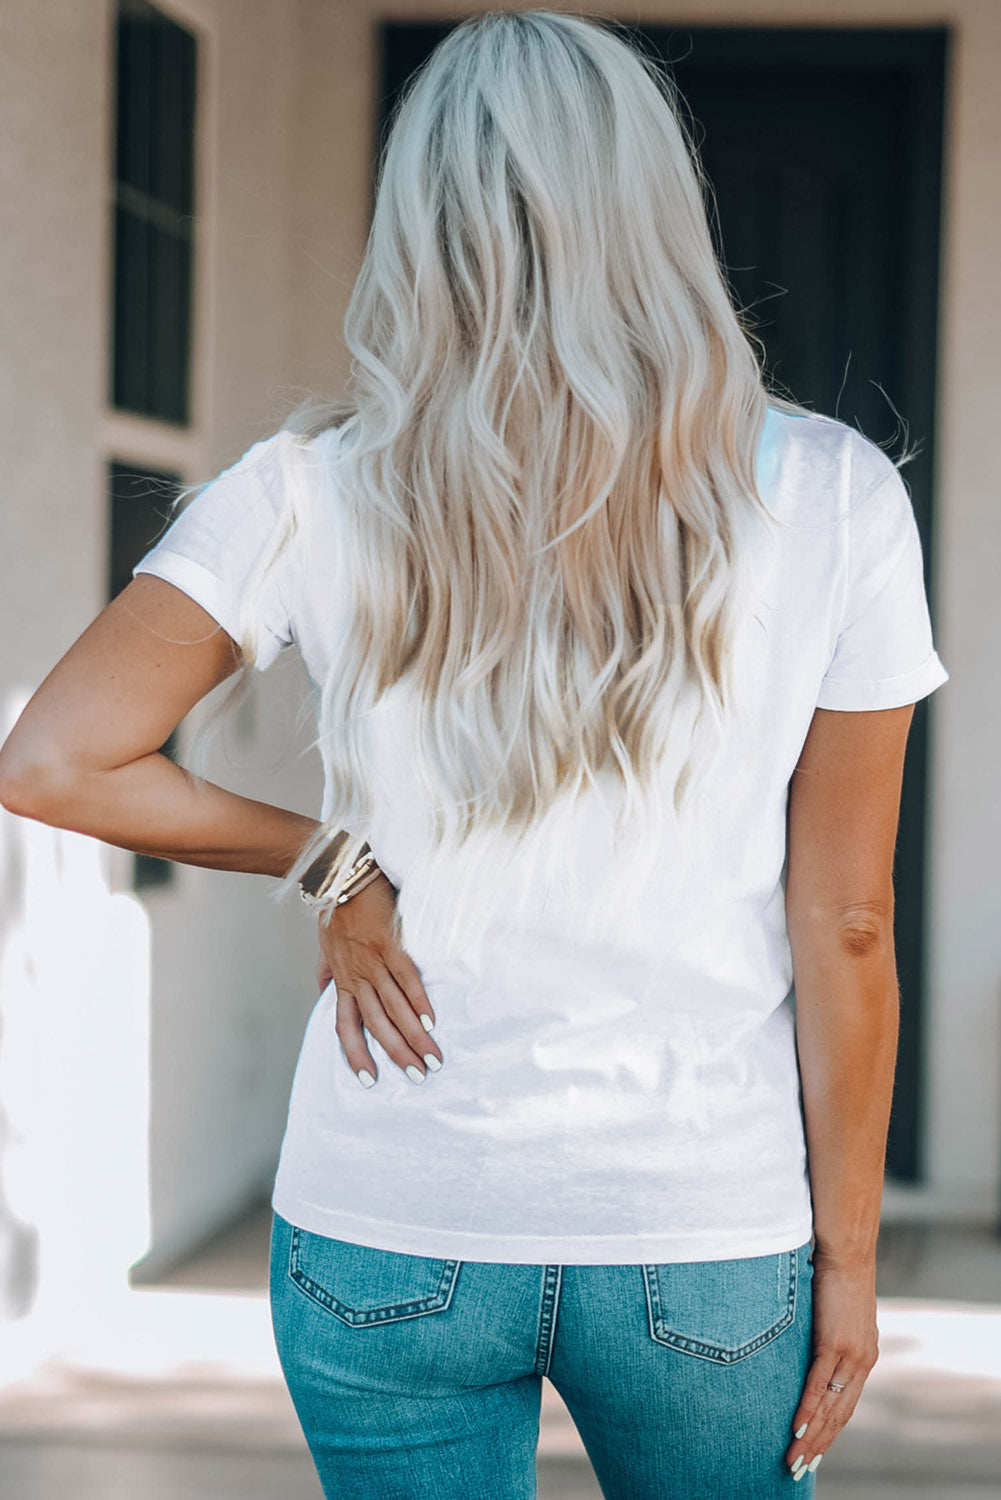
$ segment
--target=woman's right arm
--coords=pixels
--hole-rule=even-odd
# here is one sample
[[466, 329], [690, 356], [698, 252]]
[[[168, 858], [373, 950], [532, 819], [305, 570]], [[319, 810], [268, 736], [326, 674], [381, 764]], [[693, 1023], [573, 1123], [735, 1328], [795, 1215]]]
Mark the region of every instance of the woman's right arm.
[[[101, 611], [38, 687], [0, 749], [0, 804], [15, 814], [96, 837], [112, 845], [201, 867], [285, 876], [318, 826], [317, 819], [240, 795], [206, 780], [199, 783], [159, 749], [186, 713], [239, 667], [240, 646], [197, 600], [163, 578], [140, 574]], [[395, 939], [391, 900], [374, 885], [348, 902], [320, 933], [326, 962], [338, 985], [338, 1031], [352, 1067], [376, 1069], [362, 1029], [362, 1021], [400, 1067], [424, 1067], [429, 1053], [440, 1063], [440, 1051], [418, 1018], [433, 1013], [416, 969]]]
[[[894, 947], [893, 865], [906, 742], [915, 705], [876, 711], [816, 710], [789, 791], [786, 915], [793, 960], [797, 1043], [814, 1213], [813, 1362], [792, 1429], [808, 1424], [805, 1436], [791, 1443], [787, 1462], [823, 1453], [851, 1414], [877, 1356], [875, 1264], [886, 1147], [896, 1057], [899, 1000]], [[829, 1380], [846, 1385], [840, 1394], [827, 1390]]]

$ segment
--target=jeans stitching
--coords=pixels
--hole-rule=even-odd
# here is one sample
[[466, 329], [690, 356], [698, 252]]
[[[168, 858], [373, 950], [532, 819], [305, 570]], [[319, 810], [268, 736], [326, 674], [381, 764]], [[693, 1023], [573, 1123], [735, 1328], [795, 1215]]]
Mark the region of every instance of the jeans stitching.
[[545, 1266], [536, 1355], [534, 1366], [535, 1372], [541, 1375], [548, 1374], [553, 1352], [555, 1327], [558, 1314], [559, 1299], [562, 1282], [562, 1265], [557, 1264]]
[[725, 1364], [747, 1357], [774, 1339], [793, 1322], [797, 1305], [798, 1251], [780, 1252], [779, 1270], [788, 1256], [788, 1281], [785, 1309], [771, 1326], [758, 1335], [733, 1349], [707, 1341], [690, 1338], [669, 1328], [661, 1312], [662, 1304], [658, 1264], [652, 1264], [643, 1266], [651, 1337], [657, 1342], [694, 1356]]
[[359, 1327], [382, 1323], [400, 1321], [440, 1311], [450, 1305], [459, 1267], [462, 1262], [453, 1259], [443, 1260], [437, 1291], [426, 1297], [399, 1301], [371, 1309], [355, 1309], [348, 1306], [308, 1275], [299, 1262], [299, 1244], [301, 1232], [299, 1226], [292, 1226], [289, 1253], [288, 1276], [303, 1293], [350, 1326]]

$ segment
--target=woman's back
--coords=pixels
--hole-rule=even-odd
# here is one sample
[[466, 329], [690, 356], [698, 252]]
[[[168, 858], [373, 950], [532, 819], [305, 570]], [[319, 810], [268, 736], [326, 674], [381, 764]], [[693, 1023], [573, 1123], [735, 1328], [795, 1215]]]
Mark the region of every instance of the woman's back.
[[[681, 698], [663, 764], [660, 815], [616, 843], [613, 822], [622, 788], [610, 777], [556, 806], [520, 839], [490, 829], [457, 847], [438, 841], [417, 766], [415, 701], [405, 679], [388, 691], [365, 724], [375, 812], [364, 831], [381, 866], [397, 886], [402, 937], [432, 1001], [446, 1066], [419, 1091], [393, 1066], [381, 1066], [378, 1089], [360, 1090], [334, 1031], [335, 988], [321, 994], [302, 1045], [273, 1202], [285, 1219], [329, 1236], [414, 1253], [529, 1262], [664, 1261], [758, 1255], [799, 1245], [810, 1234], [811, 1214], [797, 1071], [783, 884], [788, 787], [816, 707], [875, 710], [911, 703], [948, 678], [932, 646], [918, 534], [907, 491], [888, 457], [854, 430], [827, 417], [796, 417], [770, 409], [756, 466], [762, 498], [783, 524], [751, 532], [753, 601], [735, 636], [736, 703], [723, 745], [693, 804], [676, 813], [669, 791], [689, 747], [695, 699]], [[234, 629], [245, 581], [283, 504], [282, 434], [255, 446], [199, 496], [137, 568], [179, 583]], [[294, 641], [317, 688], [333, 668], [351, 597], [344, 515], [336, 485], [337, 428], [312, 439], [309, 544], [290, 549], [260, 602], [259, 667]], [[427, 1193], [426, 1165], [435, 1160], [435, 1191]]]

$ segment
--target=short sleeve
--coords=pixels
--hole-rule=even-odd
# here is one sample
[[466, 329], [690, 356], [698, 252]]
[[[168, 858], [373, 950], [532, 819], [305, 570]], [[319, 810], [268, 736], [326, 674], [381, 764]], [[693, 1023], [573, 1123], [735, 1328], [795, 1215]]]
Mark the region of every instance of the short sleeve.
[[[241, 639], [241, 610], [247, 590], [258, 586], [254, 574], [275, 535], [282, 505], [282, 465], [279, 451], [280, 433], [253, 444], [235, 463], [207, 483], [175, 518], [161, 538], [132, 569], [133, 574], [150, 573], [173, 584], [202, 606], [239, 643]], [[252, 606], [253, 639], [256, 646], [255, 669], [264, 670], [295, 639], [286, 596], [289, 591], [288, 566], [280, 557], [262, 578]]]
[[924, 576], [922, 546], [910, 496], [898, 470], [883, 453], [878, 456], [883, 476], [850, 509], [847, 518], [847, 573], [844, 608], [835, 650], [821, 684], [817, 707], [839, 710], [876, 710], [905, 706], [923, 698], [947, 681], [949, 676], [934, 647]]

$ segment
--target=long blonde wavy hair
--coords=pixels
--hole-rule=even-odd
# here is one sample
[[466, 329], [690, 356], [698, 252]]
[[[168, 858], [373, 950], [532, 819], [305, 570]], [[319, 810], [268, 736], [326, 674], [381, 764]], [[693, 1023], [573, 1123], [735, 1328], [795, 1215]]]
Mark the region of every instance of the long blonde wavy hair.
[[[406, 680], [420, 704], [417, 757], [440, 838], [460, 843], [475, 829], [524, 830], [610, 770], [623, 788], [622, 819], [643, 811], [682, 687], [695, 687], [701, 703], [673, 800], [680, 808], [693, 775], [721, 740], [732, 693], [730, 644], [746, 598], [746, 527], [773, 518], [756, 490], [755, 460], [768, 406], [806, 410], [766, 389], [754, 335], [733, 302], [714, 252], [706, 208], [711, 196], [669, 72], [628, 41], [616, 23], [539, 10], [485, 13], [456, 25], [409, 82], [383, 150], [373, 222], [343, 327], [353, 363], [346, 400], [304, 402], [286, 419], [287, 507], [259, 574], [304, 536], [300, 506], [309, 441], [337, 425], [336, 476], [355, 590], [347, 633], [319, 696], [317, 741], [331, 790], [331, 816], [286, 879], [291, 885], [335, 827], [357, 828], [359, 843], [373, 805], [362, 735], [367, 717], [387, 689]], [[253, 665], [252, 599], [247, 595], [244, 662]]]

